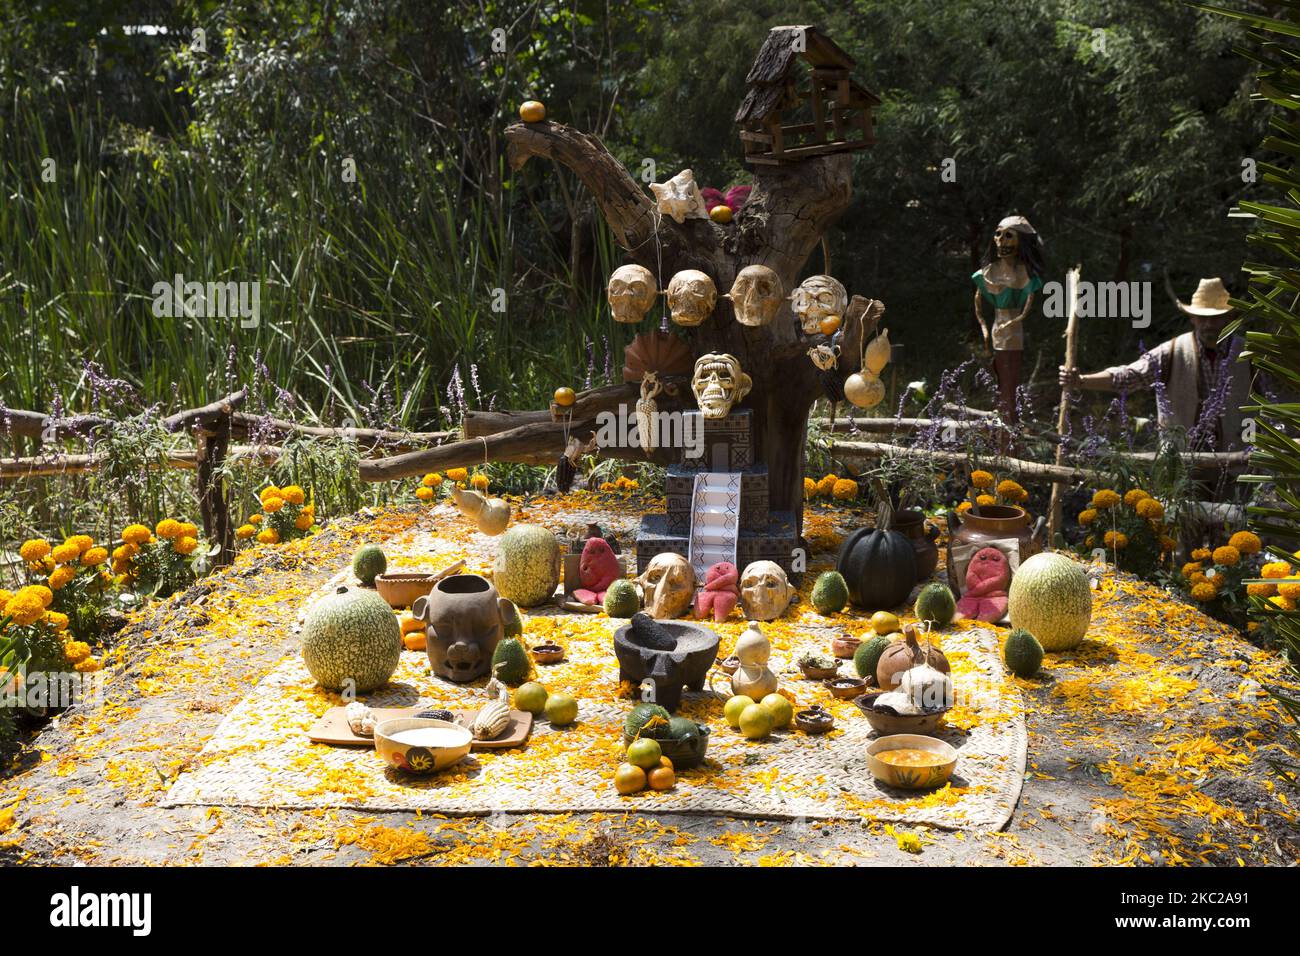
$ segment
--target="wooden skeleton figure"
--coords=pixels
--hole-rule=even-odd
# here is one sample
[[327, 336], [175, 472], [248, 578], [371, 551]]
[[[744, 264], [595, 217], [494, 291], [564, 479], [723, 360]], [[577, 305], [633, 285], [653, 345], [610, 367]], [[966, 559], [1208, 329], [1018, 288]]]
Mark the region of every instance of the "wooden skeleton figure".
[[647, 371], [643, 376], [640, 387], [640, 398], [636, 404], [636, 417], [638, 440], [641, 447], [648, 456], [656, 447], [657, 415], [658, 409], [655, 399], [663, 387], [654, 371]]

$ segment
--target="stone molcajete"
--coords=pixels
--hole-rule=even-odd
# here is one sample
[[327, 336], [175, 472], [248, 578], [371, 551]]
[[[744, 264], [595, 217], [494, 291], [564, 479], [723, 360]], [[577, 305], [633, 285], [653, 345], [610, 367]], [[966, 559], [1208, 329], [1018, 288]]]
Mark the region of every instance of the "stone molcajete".
[[654, 702], [673, 712], [679, 704], [683, 687], [698, 691], [703, 689], [707, 674], [716, 657], [719, 641], [718, 635], [705, 627], [687, 622], [657, 621], [643, 612], [637, 612], [629, 623], [617, 629], [614, 636], [615, 652], [619, 665], [619, 680], [638, 685], [648, 678], [654, 683]]
[[427, 597], [418, 598], [412, 606], [412, 616], [426, 624], [427, 652], [433, 672], [439, 676], [460, 683], [470, 682], [489, 673], [493, 654], [504, 633], [506, 623], [514, 618], [514, 610], [489, 581], [477, 575], [462, 574], [449, 577], [439, 582]]

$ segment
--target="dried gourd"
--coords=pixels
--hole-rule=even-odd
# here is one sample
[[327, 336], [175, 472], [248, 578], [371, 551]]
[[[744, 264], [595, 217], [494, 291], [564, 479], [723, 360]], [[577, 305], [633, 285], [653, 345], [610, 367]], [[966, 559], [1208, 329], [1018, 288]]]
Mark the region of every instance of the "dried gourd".
[[472, 731], [475, 738], [481, 740], [491, 740], [501, 734], [506, 728], [509, 722], [510, 708], [504, 703], [498, 700], [488, 702], [482, 707], [473, 722]]
[[866, 347], [863, 358], [863, 366], [874, 375], [878, 376], [890, 360], [892, 352], [887, 330], [883, 330]]

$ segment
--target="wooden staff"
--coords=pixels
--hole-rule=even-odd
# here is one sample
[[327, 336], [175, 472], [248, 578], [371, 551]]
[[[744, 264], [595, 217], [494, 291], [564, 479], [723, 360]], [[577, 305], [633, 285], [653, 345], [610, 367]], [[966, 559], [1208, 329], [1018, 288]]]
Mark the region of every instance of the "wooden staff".
[[[1070, 303], [1065, 334], [1066, 344], [1064, 365], [1067, 371], [1074, 371], [1077, 363], [1078, 286], [1081, 268], [1077, 266], [1067, 272], [1066, 284], [1070, 295]], [[1065, 487], [1061, 481], [1054, 481], [1052, 486], [1049, 515], [1048, 542], [1054, 542], [1061, 528], [1063, 519], [1063, 502]], [[1058, 414], [1057, 431], [1059, 442], [1056, 450], [1055, 463], [1058, 467], [1063, 465], [1065, 457], [1064, 437], [1069, 421], [1071, 391], [1068, 386], [1063, 386]]]

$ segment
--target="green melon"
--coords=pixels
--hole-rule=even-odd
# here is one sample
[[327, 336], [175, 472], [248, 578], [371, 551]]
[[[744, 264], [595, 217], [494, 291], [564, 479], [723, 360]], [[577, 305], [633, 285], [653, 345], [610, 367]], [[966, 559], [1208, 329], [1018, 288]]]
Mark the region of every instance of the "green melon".
[[1023, 629], [1016, 629], [1010, 633], [1006, 639], [1003, 650], [1004, 661], [1011, 672], [1022, 678], [1033, 677], [1038, 671], [1044, 656], [1044, 649], [1034, 635]]
[[628, 579], [620, 579], [613, 582], [607, 590], [604, 604], [607, 615], [612, 618], [630, 618], [640, 610], [640, 600], [633, 582]]
[[828, 571], [818, 576], [811, 594], [811, 601], [819, 613], [827, 615], [839, 612], [848, 604], [849, 596], [847, 584], [843, 576], [838, 571]]
[[1092, 596], [1089, 580], [1082, 566], [1064, 555], [1050, 552], [1044, 552], [1028, 558], [1014, 573], [1008, 593], [1008, 611], [1011, 627], [1030, 631], [1046, 651], [1059, 651], [1074, 648], [1083, 640], [1091, 620]]
[[382, 549], [377, 545], [369, 544], [360, 548], [354, 555], [352, 564], [353, 572], [359, 581], [366, 587], [373, 587], [375, 577], [385, 572], [387, 567], [386, 557]]
[[915, 603], [914, 612], [919, 621], [933, 621], [937, 627], [942, 628], [950, 624], [956, 615], [956, 602], [952, 592], [945, 584], [938, 582], [931, 582], [922, 589]]
[[678, 716], [674, 716], [669, 720], [668, 735], [671, 739], [683, 739], [700, 735], [699, 726], [697, 722], [689, 718]]
[[[625, 721], [624, 732], [629, 739], [634, 739], [639, 736], [654, 739], [665, 739], [670, 738], [671, 718], [667, 710], [660, 705], [646, 702], [642, 702], [634, 706]], [[654, 723], [647, 727], [653, 719]]]
[[890, 639], [881, 635], [876, 635], [861, 643], [854, 652], [853, 663], [858, 676], [866, 678], [870, 681], [874, 681], [878, 663], [882, 654], [891, 643]]
[[538, 606], [551, 598], [560, 580], [561, 549], [554, 535], [540, 525], [520, 524], [509, 529], [500, 538], [494, 565], [493, 581], [500, 595], [523, 607]]
[[403, 646], [398, 622], [390, 606], [377, 592], [344, 586], [317, 601], [307, 613], [303, 626], [303, 658], [309, 672], [318, 683], [329, 690], [367, 693], [387, 683], [398, 665]]
[[491, 668], [491, 674], [504, 684], [515, 686], [526, 681], [531, 670], [531, 663], [526, 650], [520, 639], [511, 637], [500, 640], [493, 653]]

